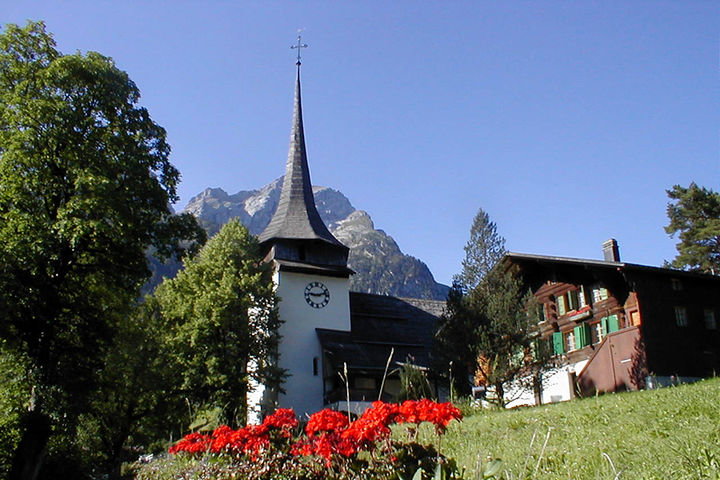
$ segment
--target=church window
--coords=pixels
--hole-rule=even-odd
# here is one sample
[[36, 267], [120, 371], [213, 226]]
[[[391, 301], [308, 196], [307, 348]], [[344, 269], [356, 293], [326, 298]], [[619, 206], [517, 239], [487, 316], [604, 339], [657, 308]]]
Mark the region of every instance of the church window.
[[373, 390], [377, 388], [377, 384], [375, 378], [363, 377], [357, 377], [355, 380], [355, 388], [362, 390]]

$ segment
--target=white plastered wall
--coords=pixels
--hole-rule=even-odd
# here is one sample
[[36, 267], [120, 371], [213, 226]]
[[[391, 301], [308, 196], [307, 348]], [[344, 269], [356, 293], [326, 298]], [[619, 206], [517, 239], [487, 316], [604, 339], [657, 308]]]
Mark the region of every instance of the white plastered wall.
[[[299, 417], [313, 413], [323, 408], [323, 385], [321, 349], [315, 329], [320, 328], [350, 331], [349, 279], [282, 271], [276, 273], [277, 294], [280, 299], [279, 308], [279, 316], [283, 323], [280, 328], [281, 337], [279, 351], [280, 355], [279, 366], [287, 370], [288, 376], [283, 386], [286, 393], [279, 396], [279, 408], [293, 408]], [[322, 282], [330, 292], [329, 304], [322, 308], [313, 308], [305, 301], [305, 287], [312, 282]], [[313, 358], [317, 358], [318, 366], [317, 376], [313, 371]]]

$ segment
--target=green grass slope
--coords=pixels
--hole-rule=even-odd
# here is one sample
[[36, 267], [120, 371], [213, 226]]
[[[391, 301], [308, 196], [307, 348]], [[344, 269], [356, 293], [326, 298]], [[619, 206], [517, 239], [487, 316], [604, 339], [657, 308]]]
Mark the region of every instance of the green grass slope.
[[442, 451], [465, 467], [467, 479], [481, 478], [477, 473], [489, 457], [503, 459], [503, 479], [570, 479], [574, 480], [597, 479], [673, 479], [720, 479], [720, 379], [712, 379], [695, 384], [650, 391], [611, 394], [564, 403], [511, 411], [486, 411], [470, 416], [452, 428], [442, 440]]

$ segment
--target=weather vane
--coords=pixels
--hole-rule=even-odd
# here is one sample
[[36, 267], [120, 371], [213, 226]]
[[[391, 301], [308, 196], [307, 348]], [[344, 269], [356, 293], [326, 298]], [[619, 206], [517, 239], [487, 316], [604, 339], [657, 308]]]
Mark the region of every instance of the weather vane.
[[293, 49], [297, 49], [297, 60], [296, 65], [301, 65], [301, 50], [302, 48], [306, 48], [309, 46], [306, 44], [302, 43], [301, 36], [301, 30], [298, 30], [297, 45], [293, 45], [289, 48]]

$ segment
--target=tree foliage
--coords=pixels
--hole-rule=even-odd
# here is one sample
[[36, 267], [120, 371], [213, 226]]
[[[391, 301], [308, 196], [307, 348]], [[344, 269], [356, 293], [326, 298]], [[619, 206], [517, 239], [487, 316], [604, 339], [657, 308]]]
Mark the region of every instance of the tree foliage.
[[536, 321], [531, 312], [535, 311], [535, 298], [527, 289], [518, 273], [511, 266], [500, 262], [505, 250], [505, 242], [486, 212], [480, 209], [473, 223], [470, 239], [465, 247], [466, 255], [462, 273], [458, 276], [448, 297], [446, 314], [442, 316], [436, 337], [439, 357], [451, 371], [454, 390], [461, 394], [469, 393], [468, 375], [474, 376], [475, 383], [494, 389], [493, 401], [504, 406], [509, 399], [505, 396], [509, 385], [534, 390], [543, 370], [548, 368], [551, 355], [547, 342], [540, 341]]
[[462, 262], [462, 272], [454, 278], [458, 286], [467, 291], [471, 290], [477, 286], [489, 273], [506, 252], [504, 238], [498, 234], [496, 224], [490, 220], [489, 216], [481, 207], [474, 218], [470, 232], [470, 238], [464, 248], [465, 256]]
[[549, 370], [552, 353], [549, 342], [540, 338], [535, 315], [537, 304], [533, 295], [525, 286], [519, 275], [512, 266], [500, 264], [484, 279], [482, 284], [467, 295], [465, 309], [477, 313], [477, 363], [475, 379], [478, 384], [492, 388], [493, 394], [489, 399], [502, 407], [523, 391], [537, 392], [541, 385], [543, 372]]
[[164, 129], [152, 121], [146, 109], [138, 106], [139, 89], [109, 58], [94, 52], [62, 55], [42, 23], [29, 23], [25, 28], [9, 24], [0, 35], [0, 265], [0, 309], [3, 313], [0, 334], [12, 348], [26, 356], [35, 379], [29, 411], [23, 416], [22, 435], [15, 457], [12, 478], [35, 478], [51, 432], [72, 431], [78, 416], [85, 410], [107, 347], [119, 319], [127, 313], [148, 273], [145, 251], [152, 246], [160, 255], [181, 255], [181, 239], [202, 240], [203, 235], [191, 216], [174, 216], [168, 206], [177, 199], [178, 172], [171, 164]]
[[168, 439], [177, 438], [186, 428], [190, 420], [184, 395], [179, 386], [180, 370], [174, 359], [175, 353], [167, 340], [165, 319], [161, 315], [157, 299], [149, 296], [121, 321], [111, 347], [107, 351], [104, 365], [99, 375], [99, 387], [90, 398], [90, 408], [81, 416], [76, 440], [78, 445], [87, 452], [82, 456], [82, 463], [97, 476], [101, 473], [114, 478], [120, 478], [122, 463], [137, 461], [138, 454], [165, 450]]
[[279, 320], [276, 309], [276, 300], [270, 264], [261, 262], [257, 241], [238, 220], [231, 220], [203, 248], [197, 256], [185, 262], [185, 267], [176, 278], [163, 282], [155, 292], [167, 322], [170, 344], [181, 370], [182, 388], [196, 407], [221, 407], [224, 421], [236, 425], [244, 424], [247, 416], [247, 398], [249, 383], [253, 381], [272, 386], [279, 383], [280, 376], [273, 360], [277, 350]]
[[672, 267], [707, 273], [720, 274], [720, 194], [704, 187], [700, 187], [693, 182], [687, 188], [677, 185], [666, 192], [671, 200], [668, 204], [667, 209], [669, 224], [665, 227], [665, 231], [672, 236], [678, 235], [680, 241], [676, 246], [679, 255], [670, 263]]

